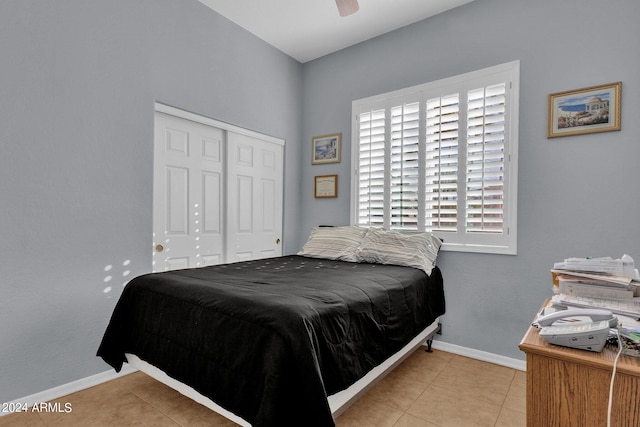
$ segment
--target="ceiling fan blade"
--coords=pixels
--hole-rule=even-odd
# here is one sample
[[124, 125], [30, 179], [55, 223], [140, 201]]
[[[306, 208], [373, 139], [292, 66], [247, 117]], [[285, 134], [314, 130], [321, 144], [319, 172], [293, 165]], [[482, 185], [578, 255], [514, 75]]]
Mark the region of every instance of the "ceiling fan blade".
[[357, 0], [335, 0], [337, 5], [340, 16], [344, 17], [354, 13], [359, 10], [359, 6]]

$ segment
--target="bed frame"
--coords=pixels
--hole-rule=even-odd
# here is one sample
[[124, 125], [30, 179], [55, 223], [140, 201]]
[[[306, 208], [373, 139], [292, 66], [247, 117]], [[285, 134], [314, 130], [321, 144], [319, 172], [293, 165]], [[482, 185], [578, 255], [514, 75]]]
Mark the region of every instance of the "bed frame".
[[[329, 404], [334, 420], [340, 415], [375, 385], [379, 381], [400, 364], [419, 347], [426, 343], [427, 351], [431, 352], [431, 343], [435, 334], [441, 332], [441, 325], [437, 317], [434, 322], [430, 325], [399, 351], [390, 357], [348, 388], [335, 394], [328, 396]], [[250, 423], [218, 405], [210, 399], [204, 396], [191, 387], [172, 378], [158, 368], [144, 361], [132, 354], [126, 353], [126, 357], [129, 365], [137, 369], [186, 396], [236, 423], [242, 426], [251, 427]]]

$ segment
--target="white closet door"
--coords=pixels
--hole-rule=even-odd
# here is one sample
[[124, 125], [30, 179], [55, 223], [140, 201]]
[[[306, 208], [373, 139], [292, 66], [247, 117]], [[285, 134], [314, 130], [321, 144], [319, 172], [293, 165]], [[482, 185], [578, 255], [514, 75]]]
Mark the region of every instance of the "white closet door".
[[155, 122], [154, 178], [153, 216], [154, 248], [153, 272], [210, 265], [224, 262], [224, 210], [224, 131], [214, 127], [159, 112], [156, 112]]
[[227, 183], [228, 199], [227, 212], [228, 218], [226, 255], [228, 262], [263, 258], [282, 255], [281, 238], [282, 234], [283, 196], [283, 145], [230, 131], [227, 135]]

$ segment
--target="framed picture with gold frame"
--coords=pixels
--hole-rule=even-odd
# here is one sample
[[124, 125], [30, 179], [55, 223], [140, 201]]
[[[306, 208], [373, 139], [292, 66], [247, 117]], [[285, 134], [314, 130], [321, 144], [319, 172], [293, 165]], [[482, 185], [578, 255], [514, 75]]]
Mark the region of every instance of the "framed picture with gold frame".
[[548, 138], [601, 132], [616, 131], [621, 130], [621, 82], [589, 87], [582, 89], [549, 94], [548, 129]]
[[331, 134], [312, 137], [312, 164], [317, 165], [317, 164], [340, 163], [341, 159], [341, 145], [342, 133], [338, 133], [334, 134]]
[[314, 194], [315, 198], [336, 198], [338, 194], [338, 189], [337, 185], [338, 181], [338, 175], [324, 175], [322, 176], [315, 176], [314, 183]]

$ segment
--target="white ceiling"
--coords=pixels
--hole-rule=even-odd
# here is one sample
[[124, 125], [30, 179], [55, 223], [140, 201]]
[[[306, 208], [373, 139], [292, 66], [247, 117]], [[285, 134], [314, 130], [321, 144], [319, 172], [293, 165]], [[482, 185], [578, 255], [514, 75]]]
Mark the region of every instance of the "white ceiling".
[[359, 0], [360, 11], [346, 17], [340, 17], [334, 0], [199, 0], [199, 1], [300, 62], [306, 62], [385, 33], [470, 2], [474, 0]]

